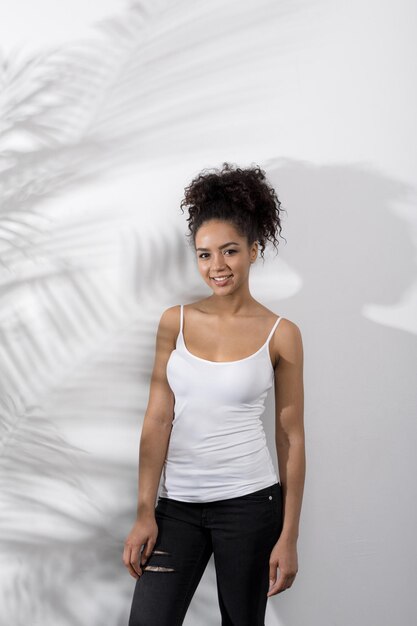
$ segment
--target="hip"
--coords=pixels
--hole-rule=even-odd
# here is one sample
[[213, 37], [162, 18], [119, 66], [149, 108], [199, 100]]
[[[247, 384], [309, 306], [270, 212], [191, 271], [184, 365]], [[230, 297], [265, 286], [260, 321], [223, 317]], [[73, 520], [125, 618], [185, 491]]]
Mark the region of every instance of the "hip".
[[260, 532], [272, 529], [277, 536], [281, 531], [283, 519], [283, 496], [280, 481], [269, 486], [243, 495], [204, 502], [191, 502], [160, 496], [155, 511], [155, 516], [160, 519], [164, 517], [202, 527], [230, 529], [240, 529], [239, 532], [245, 531], [250, 532], [256, 530]]

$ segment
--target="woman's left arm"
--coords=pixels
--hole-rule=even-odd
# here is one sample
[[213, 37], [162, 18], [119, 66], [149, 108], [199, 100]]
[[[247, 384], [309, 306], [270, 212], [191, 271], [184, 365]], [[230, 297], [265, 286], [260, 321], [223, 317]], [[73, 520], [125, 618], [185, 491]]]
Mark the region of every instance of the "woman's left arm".
[[[276, 417], [275, 436], [278, 466], [283, 498], [283, 524], [281, 534], [271, 553], [269, 566], [270, 574], [270, 587], [267, 595], [271, 596], [281, 592], [292, 585], [298, 570], [297, 544], [306, 468], [304, 423], [303, 346], [301, 332], [297, 325], [284, 318], [280, 324], [280, 332], [274, 333], [274, 348], [279, 357], [275, 369], [275, 407]], [[276, 575], [278, 566], [280, 571], [279, 577]]]

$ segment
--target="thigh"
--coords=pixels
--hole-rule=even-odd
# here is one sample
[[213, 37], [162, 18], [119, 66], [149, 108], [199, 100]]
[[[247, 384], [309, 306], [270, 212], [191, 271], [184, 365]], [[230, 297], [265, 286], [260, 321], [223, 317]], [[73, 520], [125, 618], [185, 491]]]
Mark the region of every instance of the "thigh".
[[222, 626], [263, 626], [264, 622], [269, 584], [269, 558], [273, 547], [279, 537], [282, 527], [282, 491], [280, 483], [272, 486], [243, 496], [224, 501], [215, 508], [213, 516], [212, 538], [219, 604], [222, 616]]
[[160, 498], [155, 510], [155, 516], [158, 527], [158, 536], [152, 553], [143, 570], [142, 576], [136, 580], [128, 626], [178, 626], [182, 624], [189, 605], [212, 553], [212, 547], [210, 533], [198, 523], [199, 519], [198, 509], [191, 504]]

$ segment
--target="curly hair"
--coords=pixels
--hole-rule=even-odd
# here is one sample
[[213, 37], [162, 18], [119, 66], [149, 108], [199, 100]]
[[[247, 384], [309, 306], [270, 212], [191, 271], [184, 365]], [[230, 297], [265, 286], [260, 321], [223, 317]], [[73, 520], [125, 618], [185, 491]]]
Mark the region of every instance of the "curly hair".
[[250, 246], [255, 240], [259, 243], [261, 257], [264, 258], [264, 250], [268, 239], [272, 242], [278, 253], [278, 240], [276, 236], [277, 230], [280, 235], [282, 229], [280, 215], [283, 210], [276, 192], [266, 179], [265, 172], [258, 166], [243, 169], [227, 162], [223, 162], [222, 169], [216, 168], [204, 168], [185, 189], [185, 194], [180, 205], [182, 213], [187, 206], [189, 215], [187, 219], [189, 232], [187, 235], [194, 246], [197, 231], [203, 223], [212, 219], [226, 220], [232, 223], [241, 236], [246, 236]]

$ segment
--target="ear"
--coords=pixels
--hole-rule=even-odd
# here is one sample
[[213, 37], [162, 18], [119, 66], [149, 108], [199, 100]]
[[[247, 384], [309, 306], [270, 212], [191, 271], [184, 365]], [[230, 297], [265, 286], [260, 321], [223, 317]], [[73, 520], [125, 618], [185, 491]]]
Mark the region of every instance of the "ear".
[[250, 253], [251, 258], [250, 261], [251, 263], [255, 262], [258, 256], [258, 242], [256, 241], [252, 244], [251, 251], [251, 255]]

